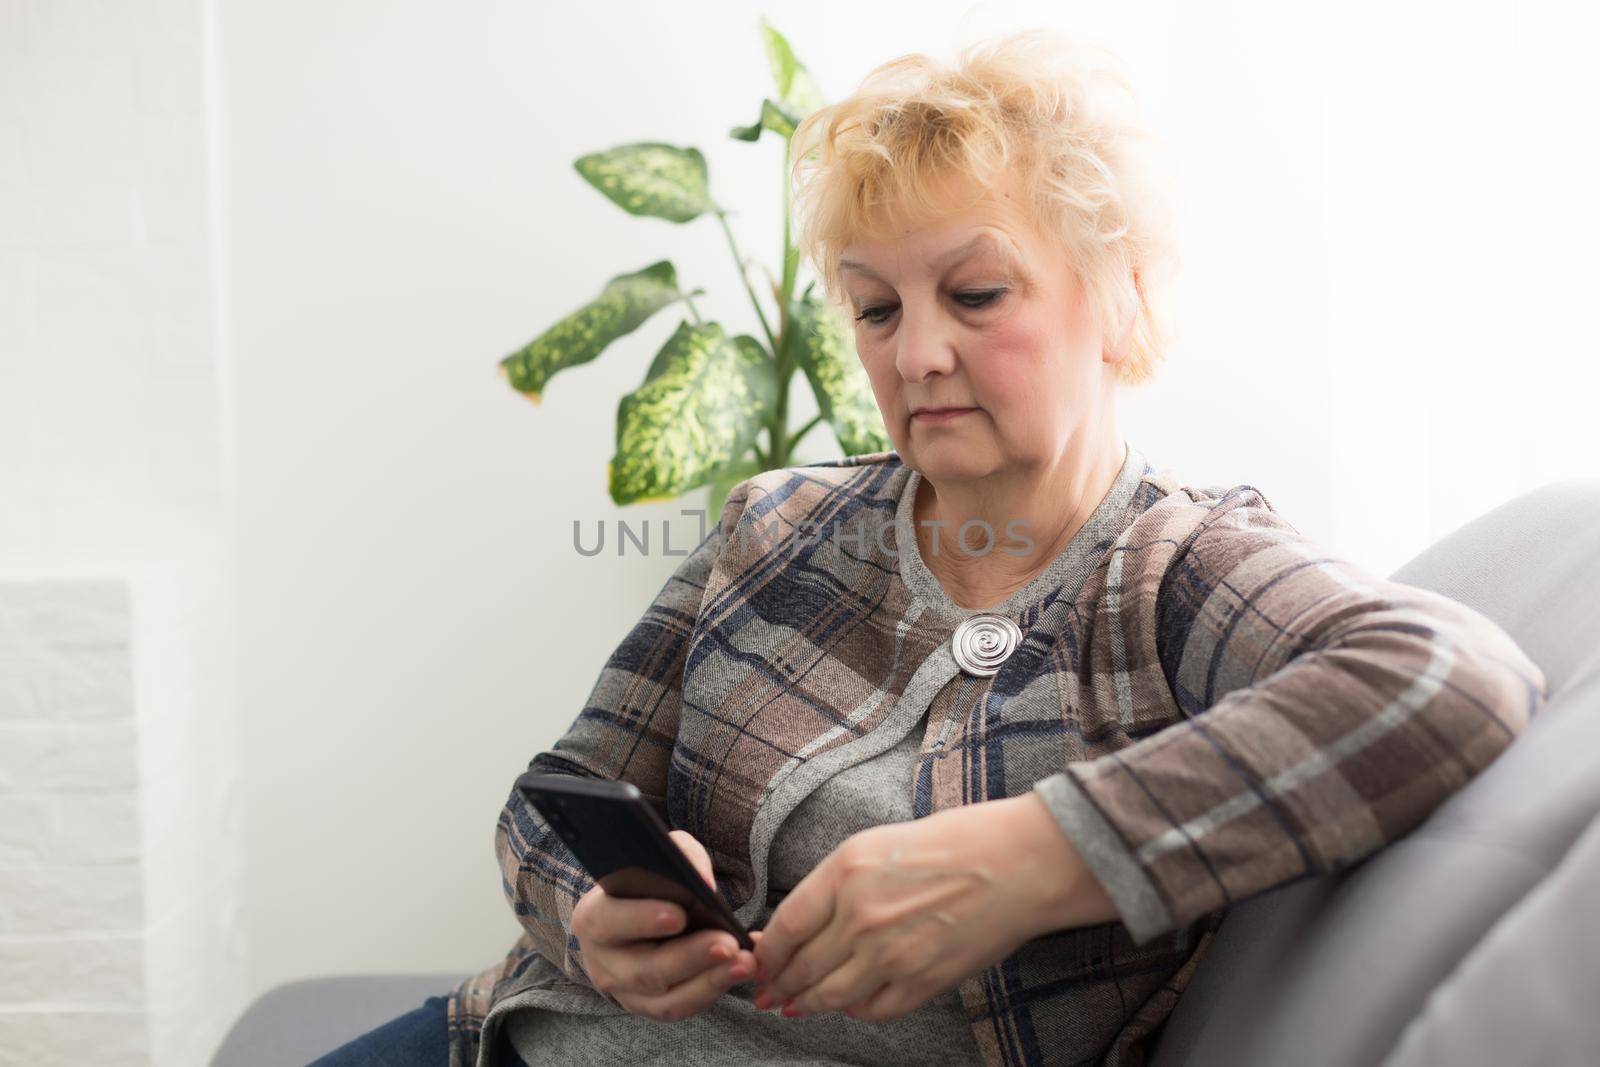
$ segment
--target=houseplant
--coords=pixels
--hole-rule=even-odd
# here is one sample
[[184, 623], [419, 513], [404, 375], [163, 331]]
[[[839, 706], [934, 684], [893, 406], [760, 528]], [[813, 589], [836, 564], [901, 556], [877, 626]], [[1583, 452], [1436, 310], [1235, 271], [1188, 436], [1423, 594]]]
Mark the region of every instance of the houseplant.
[[[573, 166], [588, 183], [630, 214], [660, 218], [682, 224], [711, 214], [723, 229], [760, 327], [760, 337], [746, 332], [731, 336], [719, 322], [702, 320], [692, 301], [705, 290], [682, 291], [673, 263], [665, 259], [609, 279], [597, 297], [500, 361], [500, 372], [512, 387], [536, 402], [555, 373], [588, 362], [663, 308], [682, 302], [688, 314], [653, 360], [640, 386], [619, 400], [615, 452], [608, 465], [609, 494], [618, 505], [671, 498], [710, 485], [709, 516], [718, 516], [729, 488], [753, 474], [788, 465], [798, 442], [820, 422], [828, 422], [846, 456], [884, 450], [891, 447], [867, 379], [857, 359], [849, 324], [815, 292], [815, 280], [797, 294], [798, 250], [790, 243], [788, 142], [800, 120], [824, 102], [813, 80], [784, 37], [763, 19], [760, 27], [777, 94], [762, 100], [756, 122], [730, 130], [733, 138], [755, 143], [766, 130], [785, 140], [783, 187], [783, 260], [781, 280], [767, 272], [777, 325], [767, 317], [723, 209], [711, 198], [704, 156], [697, 149], [650, 141], [630, 143], [580, 157]], [[789, 385], [796, 368], [804, 373], [817, 400], [819, 415], [791, 432], [788, 408]]]

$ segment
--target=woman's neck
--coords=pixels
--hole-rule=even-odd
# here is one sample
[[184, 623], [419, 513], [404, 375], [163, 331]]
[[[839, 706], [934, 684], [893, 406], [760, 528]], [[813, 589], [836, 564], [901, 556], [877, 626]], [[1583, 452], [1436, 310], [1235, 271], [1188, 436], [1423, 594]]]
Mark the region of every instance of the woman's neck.
[[[978, 610], [997, 605], [1028, 584], [1064, 550], [1110, 490], [1126, 458], [1125, 444], [1119, 435], [1109, 445], [1067, 453], [1055, 464], [937, 485], [923, 475], [912, 510], [919, 552], [926, 566], [953, 601], [965, 609]], [[968, 522], [965, 547], [960, 542], [961, 527]]]

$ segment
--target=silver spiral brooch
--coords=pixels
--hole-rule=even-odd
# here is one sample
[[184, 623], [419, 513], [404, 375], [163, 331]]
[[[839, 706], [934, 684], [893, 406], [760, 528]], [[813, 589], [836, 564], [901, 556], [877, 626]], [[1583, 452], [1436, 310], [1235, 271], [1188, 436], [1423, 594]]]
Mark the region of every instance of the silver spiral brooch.
[[951, 647], [954, 658], [963, 671], [976, 676], [992, 676], [1012, 653], [1021, 639], [1021, 629], [1011, 620], [1000, 615], [980, 614], [967, 618], [956, 627], [951, 639]]

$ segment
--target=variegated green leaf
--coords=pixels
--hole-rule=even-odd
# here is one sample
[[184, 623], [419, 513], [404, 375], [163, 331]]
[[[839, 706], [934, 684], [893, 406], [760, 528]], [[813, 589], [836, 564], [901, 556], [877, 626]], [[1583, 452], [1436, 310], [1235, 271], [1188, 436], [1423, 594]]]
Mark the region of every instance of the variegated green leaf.
[[680, 223], [692, 220], [711, 207], [705, 159], [698, 150], [654, 142], [640, 142], [582, 156], [573, 163], [577, 171], [604, 195], [633, 215], [658, 217]]
[[500, 361], [500, 372], [512, 386], [537, 403], [548, 380], [559, 370], [591, 361], [613, 341], [633, 331], [658, 310], [681, 296], [671, 261], [659, 261], [641, 270], [612, 277], [596, 299], [562, 319], [528, 344]]
[[856, 354], [854, 339], [837, 312], [813, 295], [811, 286], [794, 302], [791, 326], [796, 332], [789, 349], [809, 380], [823, 417], [829, 422], [846, 456], [887, 450], [892, 447], [867, 376]]
[[[733, 343], [740, 348], [742, 357], [745, 362], [753, 365], [758, 363], [766, 366], [775, 383], [776, 379], [776, 371], [772, 358], [765, 345], [753, 336], [746, 334], [741, 334], [733, 337]], [[774, 397], [777, 387], [774, 383]]]
[[779, 95], [779, 100], [788, 111], [802, 118], [823, 105], [824, 98], [805, 66], [798, 61], [789, 43], [783, 35], [763, 19], [762, 26], [767, 57]]
[[643, 385], [620, 400], [617, 419], [617, 449], [608, 471], [612, 499], [619, 504], [674, 497], [706, 483], [716, 471], [743, 457], [768, 419], [779, 391], [774, 367], [759, 343], [746, 336], [728, 339], [719, 323], [691, 324], [685, 320], [657, 356]]
[[768, 98], [763, 100], [757, 122], [749, 126], [734, 127], [730, 132], [733, 138], [752, 142], [758, 139], [763, 129], [770, 130], [786, 141], [792, 137], [799, 120], [777, 103]]
[[[765, 346], [758, 339], [746, 334], [741, 334], [732, 339], [733, 343], [746, 350], [744, 354], [747, 360], [753, 363], [772, 363], [772, 358]], [[677, 354], [677, 350], [670, 342], [660, 350], [653, 359], [645, 375], [646, 382], [656, 377], [670, 364]]]

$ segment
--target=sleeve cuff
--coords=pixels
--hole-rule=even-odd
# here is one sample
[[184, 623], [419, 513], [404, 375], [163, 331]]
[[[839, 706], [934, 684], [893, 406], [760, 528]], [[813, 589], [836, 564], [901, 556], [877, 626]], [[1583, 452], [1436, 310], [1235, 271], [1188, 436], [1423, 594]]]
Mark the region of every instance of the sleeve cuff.
[[1122, 841], [1117, 832], [1085, 795], [1071, 775], [1063, 770], [1039, 781], [1032, 787], [1042, 798], [1059, 825], [1118, 910], [1133, 941], [1141, 945], [1173, 928], [1171, 916], [1154, 883]]

